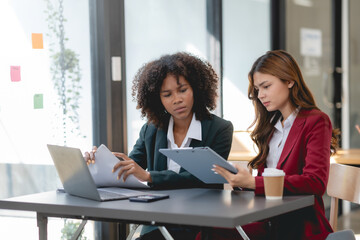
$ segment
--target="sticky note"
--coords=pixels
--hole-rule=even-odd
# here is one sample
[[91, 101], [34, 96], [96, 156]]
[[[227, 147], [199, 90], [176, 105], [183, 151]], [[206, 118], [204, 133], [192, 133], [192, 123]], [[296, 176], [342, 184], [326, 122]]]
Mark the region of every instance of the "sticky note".
[[34, 97], [34, 109], [43, 109], [43, 94], [35, 94]]
[[32, 48], [35, 49], [43, 49], [43, 34], [41, 33], [32, 33]]
[[20, 66], [10, 66], [10, 77], [12, 82], [17, 82], [21, 81]]

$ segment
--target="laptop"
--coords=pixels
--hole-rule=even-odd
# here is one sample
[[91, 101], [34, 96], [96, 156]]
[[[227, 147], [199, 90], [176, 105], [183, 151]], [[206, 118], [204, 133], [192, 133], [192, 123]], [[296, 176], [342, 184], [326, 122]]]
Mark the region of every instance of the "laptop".
[[62, 146], [52, 145], [48, 144], [47, 146], [57, 171], [59, 177], [63, 185], [65, 192], [75, 196], [81, 197], [98, 201], [105, 201], [125, 199], [146, 194], [145, 192], [122, 188], [111, 187], [107, 188], [97, 188], [81, 152], [80, 149]]

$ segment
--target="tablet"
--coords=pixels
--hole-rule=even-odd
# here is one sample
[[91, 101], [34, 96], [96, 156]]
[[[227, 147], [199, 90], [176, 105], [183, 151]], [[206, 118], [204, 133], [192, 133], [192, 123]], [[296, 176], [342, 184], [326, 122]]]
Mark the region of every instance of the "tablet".
[[200, 147], [198, 148], [191, 148], [169, 149], [159, 149], [160, 152], [166, 156], [174, 161], [190, 173], [205, 183], [210, 184], [220, 184], [227, 183], [226, 179], [212, 171], [213, 165], [218, 165], [228, 170], [233, 173], [237, 173], [237, 169], [209, 147]]

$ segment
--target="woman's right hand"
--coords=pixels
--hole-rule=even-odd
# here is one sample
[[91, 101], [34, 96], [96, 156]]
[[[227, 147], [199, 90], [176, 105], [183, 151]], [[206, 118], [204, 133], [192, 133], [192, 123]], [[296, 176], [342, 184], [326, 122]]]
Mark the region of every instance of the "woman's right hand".
[[238, 171], [236, 174], [232, 173], [226, 169], [217, 165], [214, 165], [213, 171], [219, 174], [225, 178], [232, 187], [238, 187], [251, 189], [255, 189], [256, 185], [255, 184], [255, 177], [253, 177], [249, 170], [240, 166], [236, 164], [234, 165]]
[[97, 147], [95, 146], [93, 146], [92, 150], [89, 152], [85, 152], [84, 156], [85, 162], [86, 160], [87, 165], [92, 164], [96, 163], [95, 162], [95, 152], [97, 151]]

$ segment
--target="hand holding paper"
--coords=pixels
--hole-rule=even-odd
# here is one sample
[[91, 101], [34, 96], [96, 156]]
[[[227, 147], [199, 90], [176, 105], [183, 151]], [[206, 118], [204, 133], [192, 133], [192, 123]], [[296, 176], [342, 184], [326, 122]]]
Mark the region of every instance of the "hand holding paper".
[[[111, 186], [133, 188], [149, 188], [146, 182], [142, 182], [137, 179], [134, 175], [129, 175], [124, 182], [122, 179], [117, 179], [118, 171], [112, 172], [113, 168], [120, 161], [105, 145], [101, 145], [95, 153], [95, 158], [96, 160], [94, 164], [90, 164], [89, 167], [90, 172], [95, 182], [98, 187]], [[122, 168], [118, 169], [119, 170]]]
[[125, 182], [127, 178], [127, 177], [132, 175], [134, 176], [141, 181], [148, 182], [152, 182], [151, 176], [150, 173], [145, 170], [136, 163], [133, 159], [129, 158], [126, 154], [122, 153], [112, 153], [116, 156], [124, 161], [118, 161], [118, 163], [114, 166], [113, 171], [118, 171], [118, 178], [122, 178]]

